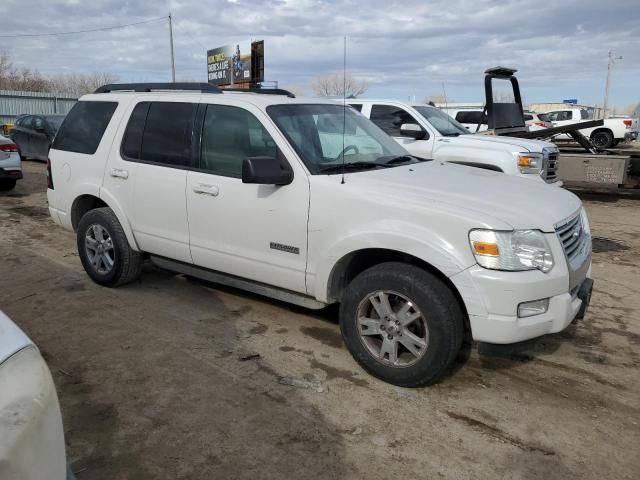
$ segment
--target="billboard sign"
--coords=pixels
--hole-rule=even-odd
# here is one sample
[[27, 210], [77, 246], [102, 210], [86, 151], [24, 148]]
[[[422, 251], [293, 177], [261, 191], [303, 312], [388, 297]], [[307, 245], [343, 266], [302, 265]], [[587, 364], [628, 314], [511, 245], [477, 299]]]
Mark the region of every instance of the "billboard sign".
[[[258, 61], [259, 55], [263, 54], [263, 42], [256, 42], [244, 41], [208, 50], [207, 55], [207, 69], [208, 81], [210, 84], [223, 86], [226, 85], [256, 82], [262, 80], [263, 72], [263, 62]], [[262, 69], [256, 67], [262, 64]]]

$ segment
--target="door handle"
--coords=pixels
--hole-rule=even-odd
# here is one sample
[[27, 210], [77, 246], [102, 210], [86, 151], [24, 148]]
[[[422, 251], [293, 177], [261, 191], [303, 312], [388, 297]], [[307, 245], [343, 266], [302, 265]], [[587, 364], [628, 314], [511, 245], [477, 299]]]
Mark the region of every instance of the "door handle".
[[129, 175], [128, 171], [114, 168], [110, 170], [110, 175], [115, 178], [118, 178], [127, 179]]
[[206, 184], [195, 184], [193, 187], [193, 191], [198, 194], [204, 194], [213, 196], [217, 196], [219, 194], [219, 190], [217, 186]]

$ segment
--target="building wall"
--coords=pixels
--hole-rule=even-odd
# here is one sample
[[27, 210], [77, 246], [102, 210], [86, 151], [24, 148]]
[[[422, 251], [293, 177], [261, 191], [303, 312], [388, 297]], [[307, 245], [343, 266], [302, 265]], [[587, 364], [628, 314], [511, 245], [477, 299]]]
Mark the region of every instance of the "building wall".
[[77, 97], [73, 95], [42, 92], [36, 92], [14, 91], [0, 90], [0, 125], [7, 123], [13, 123], [17, 116], [23, 114], [51, 114], [55, 113], [66, 114], [73, 106], [77, 102]]

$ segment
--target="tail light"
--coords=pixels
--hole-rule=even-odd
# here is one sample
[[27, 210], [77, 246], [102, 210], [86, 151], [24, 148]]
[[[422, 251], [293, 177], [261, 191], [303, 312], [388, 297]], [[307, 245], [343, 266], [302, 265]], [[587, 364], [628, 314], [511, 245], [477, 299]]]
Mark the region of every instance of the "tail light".
[[631, 128], [632, 124], [633, 124], [633, 120], [629, 119], [626, 119], [622, 121], [627, 129]]
[[17, 152], [17, 145], [14, 143], [7, 143], [5, 144], [0, 144], [0, 151], [7, 152]]
[[47, 159], [47, 188], [53, 190], [54, 188], [51, 167], [51, 163], [50, 159]]
[[545, 123], [543, 122], [537, 122], [539, 121], [535, 122], [534, 121], [535, 125], [542, 127], [546, 127]]

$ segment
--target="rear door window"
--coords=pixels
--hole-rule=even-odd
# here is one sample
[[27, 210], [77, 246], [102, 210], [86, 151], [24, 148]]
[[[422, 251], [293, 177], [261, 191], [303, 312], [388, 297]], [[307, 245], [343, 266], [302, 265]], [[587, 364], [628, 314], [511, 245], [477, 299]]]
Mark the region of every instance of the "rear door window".
[[401, 108], [389, 105], [373, 105], [371, 110], [370, 119], [374, 123], [390, 136], [401, 137], [400, 128], [402, 124], [419, 124], [413, 117], [413, 116]]
[[96, 152], [105, 131], [109, 123], [118, 104], [117, 102], [90, 101], [79, 101], [74, 106], [66, 117], [53, 142], [52, 149], [92, 155]]
[[362, 111], [363, 104], [350, 104], [351, 107], [360, 112]]
[[122, 155], [127, 159], [160, 164], [168, 166], [186, 167], [192, 165], [192, 148], [194, 120], [198, 105], [194, 103], [172, 102], [140, 102], [133, 110], [124, 137], [122, 147]]
[[473, 124], [477, 125], [478, 123], [482, 124], [486, 124], [486, 118], [484, 118], [483, 111], [461, 111], [456, 114], [455, 119], [459, 122], [465, 124]]

